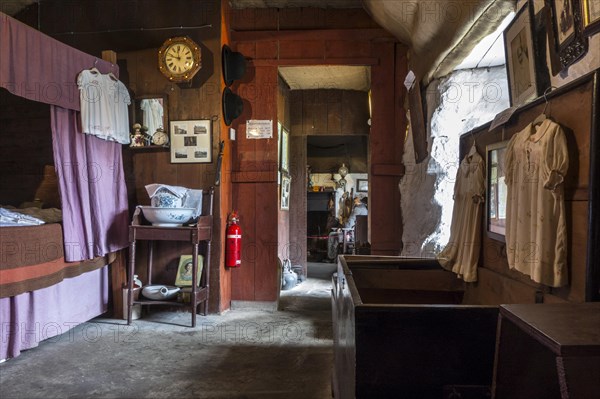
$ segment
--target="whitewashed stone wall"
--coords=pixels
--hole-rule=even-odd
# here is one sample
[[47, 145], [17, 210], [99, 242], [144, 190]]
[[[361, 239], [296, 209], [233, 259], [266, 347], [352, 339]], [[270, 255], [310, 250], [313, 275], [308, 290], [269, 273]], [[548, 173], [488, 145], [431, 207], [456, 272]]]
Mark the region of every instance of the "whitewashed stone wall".
[[406, 174], [400, 182], [401, 202], [403, 221], [403, 256], [434, 257], [446, 244], [449, 238], [453, 204], [454, 181], [459, 161], [459, 139], [461, 135], [493, 119], [495, 115], [510, 106], [505, 66], [491, 68], [462, 70], [454, 72], [445, 78], [434, 81], [428, 86], [425, 96], [427, 107], [428, 133], [428, 150], [430, 155], [420, 164], [415, 164], [412, 136], [410, 133], [406, 142], [403, 161], [406, 167]]

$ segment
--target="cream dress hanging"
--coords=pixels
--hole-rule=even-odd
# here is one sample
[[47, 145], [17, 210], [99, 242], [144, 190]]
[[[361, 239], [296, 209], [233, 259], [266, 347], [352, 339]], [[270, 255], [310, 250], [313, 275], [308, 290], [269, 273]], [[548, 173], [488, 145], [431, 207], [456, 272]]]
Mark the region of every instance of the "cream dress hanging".
[[511, 138], [506, 153], [507, 214], [506, 227], [506, 245], [509, 266], [531, 277], [534, 281], [553, 287], [559, 287], [568, 284], [567, 259], [567, 234], [566, 230], [563, 181], [568, 169], [569, 158], [565, 134], [561, 126], [547, 118], [537, 129], [531, 124]]
[[454, 191], [454, 205], [452, 219], [450, 240], [444, 249], [437, 256], [438, 262], [446, 269], [457, 273], [460, 278], [467, 282], [477, 281], [477, 267], [481, 244], [481, 224], [483, 197], [485, 191], [484, 170], [484, 163], [482, 158], [473, 147], [469, 154], [463, 158], [458, 169], [456, 179]]

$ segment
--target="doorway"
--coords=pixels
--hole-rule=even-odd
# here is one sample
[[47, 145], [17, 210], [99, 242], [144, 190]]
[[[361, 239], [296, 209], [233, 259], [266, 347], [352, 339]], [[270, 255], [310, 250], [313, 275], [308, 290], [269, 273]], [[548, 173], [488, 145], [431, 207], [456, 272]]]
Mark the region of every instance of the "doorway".
[[312, 135], [307, 137], [307, 214], [307, 249], [306, 260], [314, 262], [333, 261], [332, 251], [328, 246], [328, 237], [333, 228], [339, 228], [343, 227], [351, 213], [354, 196], [368, 197], [368, 192], [362, 183], [360, 188], [359, 183], [368, 181], [368, 135]]
[[[332, 201], [334, 205], [334, 216], [340, 216], [342, 198], [345, 194], [351, 200], [357, 192], [358, 179], [364, 184], [360, 196], [368, 196], [368, 176], [369, 166], [368, 155], [370, 124], [370, 110], [369, 97], [371, 70], [370, 66], [279, 66], [280, 79], [287, 87], [285, 106], [290, 111], [281, 113], [284, 119], [288, 116], [288, 129], [290, 133], [290, 165], [295, 165], [292, 174], [292, 194], [289, 223], [290, 239], [300, 250], [296, 262], [306, 265], [308, 260], [326, 260], [328, 230], [327, 225], [328, 205]], [[342, 182], [338, 172], [342, 164], [349, 169]]]

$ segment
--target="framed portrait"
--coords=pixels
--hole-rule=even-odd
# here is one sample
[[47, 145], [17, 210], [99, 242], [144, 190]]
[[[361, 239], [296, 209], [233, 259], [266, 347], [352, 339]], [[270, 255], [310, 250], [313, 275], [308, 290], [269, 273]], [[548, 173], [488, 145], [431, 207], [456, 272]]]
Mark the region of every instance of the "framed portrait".
[[[582, 33], [581, 8], [580, 0], [550, 0], [551, 10], [552, 31], [554, 38], [554, 45], [560, 61], [561, 70], [572, 64], [587, 52], [587, 42]], [[555, 74], [561, 71], [554, 71]], [[593, 0], [588, 3], [593, 3]]]
[[522, 7], [513, 20], [508, 26], [504, 32], [505, 50], [511, 106], [519, 106], [537, 97], [539, 90], [536, 83], [536, 52], [534, 48], [534, 42], [532, 34], [530, 11], [530, 7]]
[[366, 179], [357, 179], [356, 184], [356, 191], [359, 192], [368, 192], [368, 180]]
[[281, 201], [280, 206], [281, 210], [289, 210], [290, 201], [291, 181], [291, 177], [286, 174], [282, 174], [281, 179]]
[[505, 241], [506, 221], [507, 188], [505, 181], [505, 155], [508, 141], [503, 141], [486, 147], [487, 192], [486, 199], [486, 229], [489, 237], [500, 241]]
[[600, 32], [600, 1], [596, 0], [581, 0], [581, 4], [583, 23], [583, 32], [585, 36], [589, 36], [596, 33]]
[[208, 163], [212, 162], [212, 143], [211, 120], [188, 120], [186, 121], [170, 121], [170, 128], [171, 158], [171, 163]]
[[280, 167], [281, 172], [289, 172], [289, 133], [285, 127], [281, 127], [280, 134], [281, 148], [280, 153], [281, 155], [280, 160], [281, 160]]
[[[183, 255], [180, 257], [175, 283], [175, 285], [179, 287], [191, 287], [192, 285], [193, 259], [192, 255]], [[198, 254], [197, 267], [197, 286], [199, 286], [201, 281], [201, 277], [203, 266], [203, 256]]]

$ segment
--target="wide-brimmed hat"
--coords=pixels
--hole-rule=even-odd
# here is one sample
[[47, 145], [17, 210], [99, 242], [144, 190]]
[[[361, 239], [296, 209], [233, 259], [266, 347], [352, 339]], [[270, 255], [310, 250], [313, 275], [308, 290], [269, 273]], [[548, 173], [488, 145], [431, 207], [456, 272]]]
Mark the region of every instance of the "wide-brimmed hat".
[[222, 109], [224, 121], [227, 126], [231, 125], [232, 121], [242, 114], [243, 110], [243, 103], [242, 98], [232, 92], [227, 86], [223, 91], [222, 96]]
[[238, 80], [242, 78], [246, 71], [246, 59], [241, 53], [232, 51], [230, 47], [226, 45], [223, 45], [222, 50], [222, 68], [223, 78], [226, 86], [230, 86], [234, 80]]

